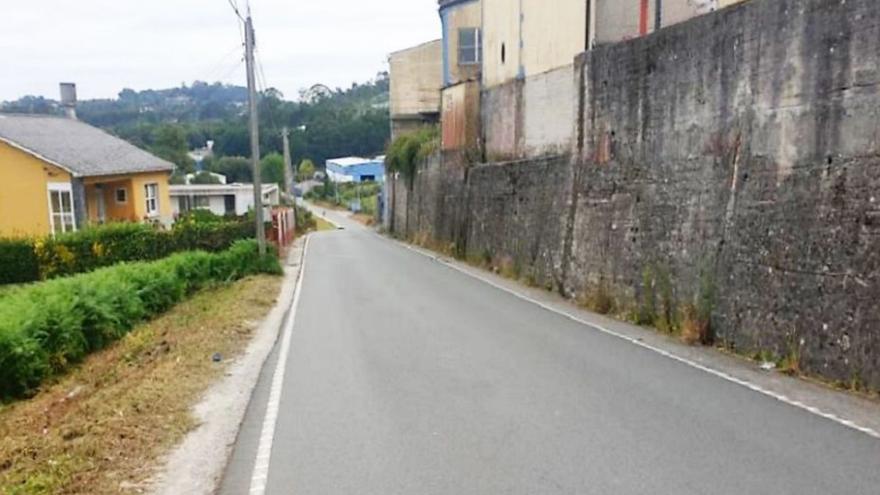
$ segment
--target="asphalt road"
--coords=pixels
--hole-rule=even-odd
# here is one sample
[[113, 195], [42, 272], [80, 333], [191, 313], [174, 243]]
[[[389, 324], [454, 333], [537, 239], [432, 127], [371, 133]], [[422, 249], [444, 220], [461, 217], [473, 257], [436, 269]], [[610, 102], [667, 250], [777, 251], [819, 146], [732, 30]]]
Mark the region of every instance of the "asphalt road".
[[[317, 234], [311, 239], [285, 374], [265, 493], [306, 495], [359, 494], [866, 494], [880, 494], [880, 442], [876, 439], [608, 335], [536, 306], [363, 230], [351, 229]], [[247, 493], [275, 359], [268, 361], [220, 493]]]

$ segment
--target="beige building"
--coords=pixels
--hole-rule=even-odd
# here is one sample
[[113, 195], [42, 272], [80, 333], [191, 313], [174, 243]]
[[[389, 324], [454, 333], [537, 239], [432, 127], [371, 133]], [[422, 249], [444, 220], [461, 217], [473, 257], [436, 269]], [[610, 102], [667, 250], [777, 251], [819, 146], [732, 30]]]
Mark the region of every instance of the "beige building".
[[[483, 86], [489, 88], [517, 78], [525, 78], [573, 63], [575, 56], [597, 44], [617, 42], [649, 34], [655, 30], [658, 20], [663, 27], [682, 22], [696, 16], [747, 0], [553, 0], [552, 6], [545, 0], [482, 0], [483, 36]], [[660, 5], [659, 20], [656, 12]]]
[[443, 79], [444, 87], [467, 81], [480, 79], [483, 52], [482, 41], [482, 6], [480, 0], [439, 0], [439, 12], [441, 20], [443, 37], [442, 41]]
[[426, 124], [438, 123], [441, 104], [442, 70], [442, 40], [436, 40], [393, 53], [389, 55], [390, 75], [390, 109], [392, 128], [392, 138], [413, 131]]
[[546, 72], [555, 68], [571, 64], [577, 54], [587, 50], [588, 0], [554, 0], [552, 7], [544, 0], [483, 0], [484, 60], [483, 83], [486, 88], [495, 86], [516, 78], [523, 78]]

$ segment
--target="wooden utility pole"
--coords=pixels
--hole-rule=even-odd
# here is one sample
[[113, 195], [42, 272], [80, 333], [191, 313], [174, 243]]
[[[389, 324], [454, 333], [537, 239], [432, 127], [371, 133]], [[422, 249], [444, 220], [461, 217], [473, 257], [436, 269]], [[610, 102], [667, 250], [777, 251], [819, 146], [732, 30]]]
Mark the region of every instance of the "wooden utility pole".
[[285, 169], [284, 172], [285, 182], [284, 191], [289, 194], [292, 194], [292, 187], [294, 180], [295, 172], [292, 167], [291, 159], [289, 135], [289, 129], [285, 126], [282, 131], [283, 143], [283, 153]]
[[255, 44], [253, 25], [250, 11], [245, 21], [245, 32], [246, 64], [249, 106], [249, 116], [253, 178], [254, 207], [256, 230], [256, 236], [261, 257], [266, 253], [266, 240], [264, 226], [260, 158], [258, 121], [257, 96], [255, 76], [254, 48]]

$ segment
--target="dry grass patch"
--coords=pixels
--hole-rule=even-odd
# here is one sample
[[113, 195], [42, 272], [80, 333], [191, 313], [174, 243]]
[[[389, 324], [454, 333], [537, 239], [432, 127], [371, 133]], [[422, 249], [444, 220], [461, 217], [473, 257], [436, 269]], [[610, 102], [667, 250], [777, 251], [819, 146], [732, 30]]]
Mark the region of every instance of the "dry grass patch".
[[[160, 456], [176, 444], [196, 424], [190, 410], [211, 383], [222, 375], [229, 360], [244, 350], [256, 326], [274, 305], [280, 289], [281, 277], [256, 276], [201, 292], [152, 322], [141, 325], [116, 344], [87, 358], [84, 363], [54, 383], [45, 385], [36, 397], [0, 407], [0, 492], [7, 494], [31, 493], [80, 494], [141, 493], [146, 480], [152, 475]], [[222, 363], [214, 363], [211, 356], [218, 351], [223, 357]]]
[[316, 231], [336, 230], [336, 225], [323, 218], [319, 216], [315, 216], [316, 227]]
[[376, 223], [374, 215], [370, 215], [361, 213], [358, 213], [351, 216], [356, 221], [366, 226], [371, 226]]

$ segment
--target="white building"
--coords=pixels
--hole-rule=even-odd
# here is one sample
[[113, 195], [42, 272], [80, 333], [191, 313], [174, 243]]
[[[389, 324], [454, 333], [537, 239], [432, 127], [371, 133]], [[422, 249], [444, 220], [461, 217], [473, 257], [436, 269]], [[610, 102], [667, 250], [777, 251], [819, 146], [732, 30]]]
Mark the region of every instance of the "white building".
[[[201, 209], [208, 210], [217, 215], [244, 215], [253, 208], [253, 184], [236, 184], [184, 185], [170, 185], [170, 195], [174, 215], [176, 216], [194, 209]], [[277, 206], [280, 201], [280, 192], [277, 184], [264, 184], [263, 189], [263, 203], [265, 207]]]

